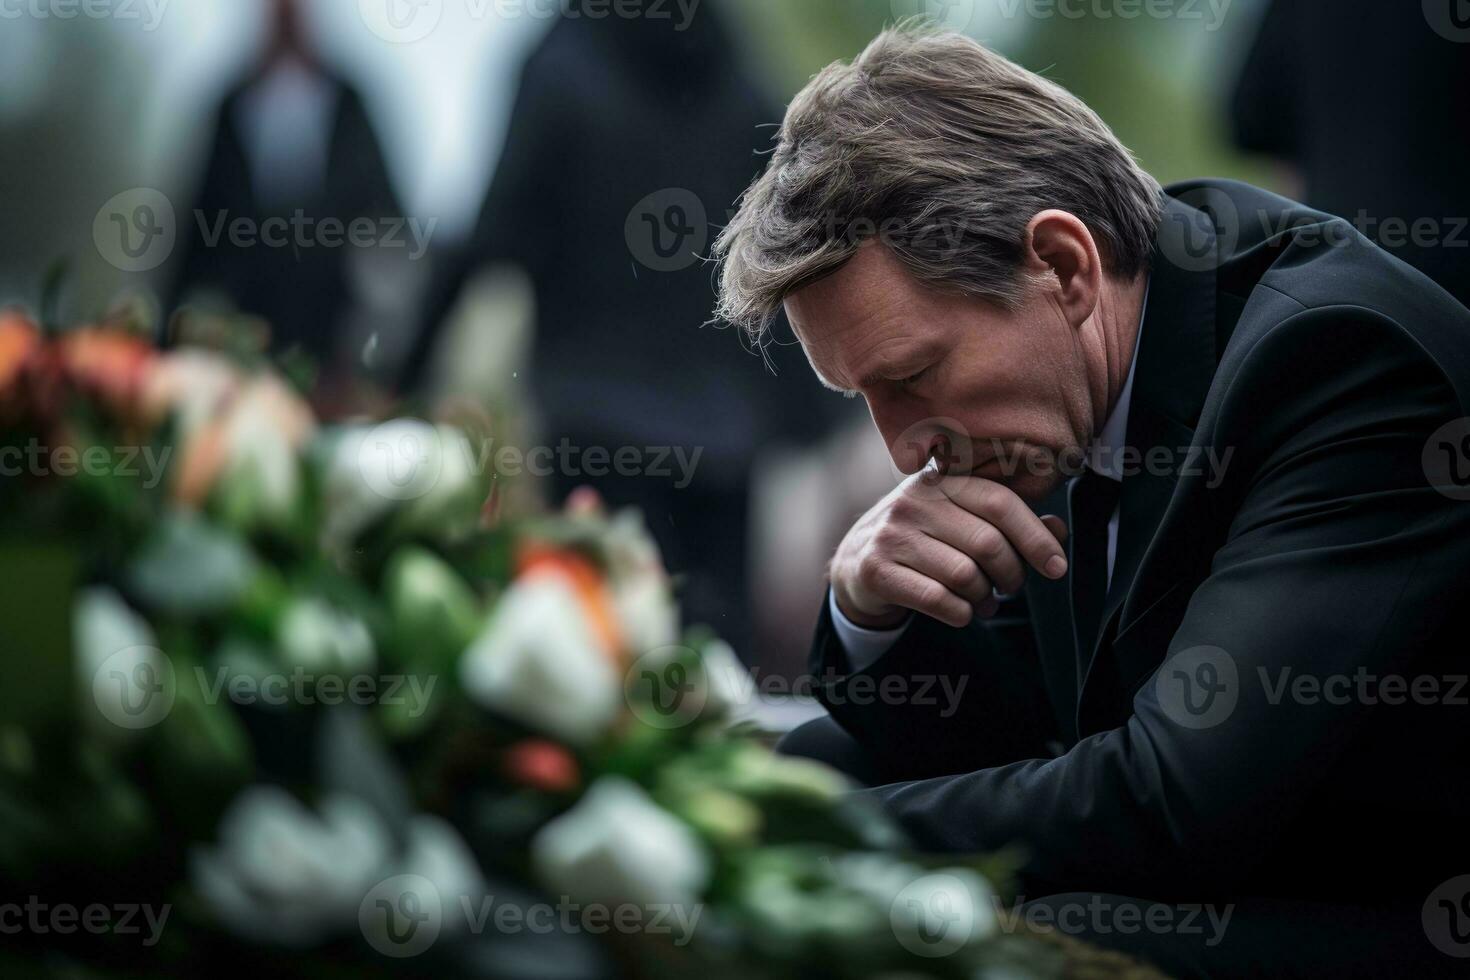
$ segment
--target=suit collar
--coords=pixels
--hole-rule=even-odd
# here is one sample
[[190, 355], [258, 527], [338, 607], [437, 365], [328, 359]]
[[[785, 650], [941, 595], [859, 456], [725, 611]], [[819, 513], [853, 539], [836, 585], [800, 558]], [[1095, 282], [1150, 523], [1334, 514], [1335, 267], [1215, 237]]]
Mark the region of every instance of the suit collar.
[[[1210, 217], [1203, 212], [1166, 196], [1152, 260], [1148, 299], [1134, 364], [1133, 390], [1127, 418], [1127, 446], [1133, 451], [1121, 485], [1118, 546], [1098, 640], [1106, 637], [1115, 618], [1123, 628], [1134, 611], [1129, 602], [1132, 587], [1150, 549], [1177, 482], [1181, 448], [1189, 445], [1217, 366], [1216, 337], [1216, 269], [1224, 259]], [[1079, 728], [1083, 732], [1080, 710], [1087, 702], [1097, 647], [1078, 664], [1085, 680], [1079, 707]], [[1168, 450], [1168, 466], [1149, 465], [1149, 452], [1157, 447]]]

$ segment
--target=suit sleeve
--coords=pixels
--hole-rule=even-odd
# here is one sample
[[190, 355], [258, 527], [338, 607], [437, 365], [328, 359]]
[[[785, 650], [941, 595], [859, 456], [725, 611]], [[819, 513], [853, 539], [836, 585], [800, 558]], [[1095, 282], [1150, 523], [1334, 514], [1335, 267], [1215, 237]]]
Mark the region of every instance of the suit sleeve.
[[[1214, 443], [1239, 446], [1227, 478], [1204, 504], [1224, 531], [1179, 626], [1157, 659], [1170, 682], [1175, 670], [1215, 686], [1234, 675], [1234, 702], [1203, 724], [1180, 699], [1202, 695], [1158, 684], [1158, 670], [1137, 687], [1125, 725], [1081, 739], [1065, 756], [868, 789], [927, 847], [963, 852], [1020, 843], [1030, 855], [1029, 881], [1108, 890], [1228, 887], [1268, 859], [1280, 833], [1382, 708], [1368, 703], [1334, 704], [1291, 699], [1264, 682], [1288, 666], [1298, 675], [1410, 674], [1436, 655], [1429, 647], [1464, 588], [1456, 584], [1470, 560], [1470, 506], [1430, 487], [1422, 461], [1426, 441], [1441, 425], [1465, 413], [1440, 370], [1401, 328], [1364, 314], [1302, 313], [1279, 325], [1246, 355], [1218, 412]], [[1201, 657], [1215, 659], [1216, 672], [1198, 673]]]
[[1018, 598], [1003, 604], [1000, 614], [989, 622], [978, 620], [959, 630], [917, 613], [887, 652], [862, 669], [854, 671], [834, 627], [830, 602], [824, 599], [810, 663], [817, 694], [836, 722], [856, 739], [884, 779], [903, 779], [960, 772], [1048, 754], [1046, 744], [1056, 736], [1023, 601]]

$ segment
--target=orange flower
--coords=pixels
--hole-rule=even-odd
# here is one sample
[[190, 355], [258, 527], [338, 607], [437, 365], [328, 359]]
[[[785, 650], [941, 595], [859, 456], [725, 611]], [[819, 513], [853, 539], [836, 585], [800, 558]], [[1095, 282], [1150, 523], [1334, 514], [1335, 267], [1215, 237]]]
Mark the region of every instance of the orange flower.
[[541, 739], [527, 739], [517, 743], [507, 750], [503, 761], [505, 773], [512, 781], [547, 792], [558, 793], [572, 790], [579, 785], [581, 776], [577, 762], [568, 750], [553, 742]]
[[99, 326], [74, 329], [60, 337], [59, 348], [63, 368], [70, 381], [84, 391], [99, 397], [110, 406], [120, 411], [129, 412], [138, 408], [158, 352], [146, 340], [134, 334], [111, 328]]
[[21, 373], [40, 345], [40, 334], [36, 325], [17, 311], [5, 310], [0, 312], [0, 394], [9, 394]]
[[624, 646], [610, 590], [600, 569], [590, 560], [581, 554], [544, 545], [532, 543], [522, 547], [517, 562], [517, 577], [561, 576], [572, 586], [582, 609], [607, 658], [619, 667], [619, 654]]

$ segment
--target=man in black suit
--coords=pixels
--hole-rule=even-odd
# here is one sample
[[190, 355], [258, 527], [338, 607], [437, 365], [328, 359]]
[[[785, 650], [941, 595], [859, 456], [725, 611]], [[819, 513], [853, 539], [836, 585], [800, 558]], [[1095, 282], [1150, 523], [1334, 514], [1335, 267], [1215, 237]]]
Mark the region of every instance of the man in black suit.
[[[844, 767], [928, 849], [968, 852], [1019, 844], [1028, 857], [1020, 883], [1040, 921], [1157, 962], [1176, 975], [1383, 975], [1388, 967], [1446, 973], [1470, 952], [1470, 881], [1467, 668], [1462, 628], [1470, 544], [1470, 310], [1338, 219], [1235, 181], [1197, 181], [1159, 190], [1091, 111], [1065, 91], [955, 34], [884, 33], [853, 64], [828, 67], [791, 104], [772, 161], [720, 241], [722, 315], [756, 328], [781, 304], [825, 384], [862, 395], [906, 480], [856, 523], [836, 553], [811, 665], [830, 716], [789, 735], [783, 749]], [[1188, 907], [1213, 912], [1214, 927], [1184, 926]]]
[[[358, 91], [319, 60], [307, 38], [296, 0], [270, 0], [271, 24], [267, 49], [246, 78], [228, 92], [219, 109], [208, 159], [182, 241], [168, 309], [201, 296], [225, 299], [233, 308], [262, 317], [270, 324], [273, 351], [299, 350], [311, 356], [325, 370], [332, 371], [355, 299], [351, 269], [356, 246], [349, 247], [344, 229], [371, 218], [374, 237], [396, 227], [393, 240], [410, 244], [378, 140]], [[243, 220], [253, 232], [249, 237], [234, 236], [230, 228]], [[393, 219], [381, 227], [376, 219]]]

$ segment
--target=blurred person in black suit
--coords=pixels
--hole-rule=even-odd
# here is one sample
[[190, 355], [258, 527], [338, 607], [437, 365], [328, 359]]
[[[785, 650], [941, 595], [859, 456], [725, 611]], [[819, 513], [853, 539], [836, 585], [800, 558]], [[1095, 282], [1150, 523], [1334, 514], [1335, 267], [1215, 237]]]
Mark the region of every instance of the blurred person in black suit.
[[1270, 155], [1290, 164], [1300, 178], [1303, 202], [1353, 222], [1366, 236], [1425, 273], [1463, 302], [1470, 303], [1470, 64], [1470, 7], [1461, 0], [1391, 3], [1380, 0], [1271, 0], [1234, 92], [1231, 114], [1236, 142], [1243, 149]]
[[1470, 309], [1338, 218], [1237, 181], [1203, 180], [1159, 187], [1090, 108], [1065, 90], [954, 33], [888, 31], [852, 63], [828, 66], [790, 104], [775, 155], [719, 241], [722, 316], [759, 331], [782, 306], [824, 383], [862, 396], [905, 481], [855, 522], [833, 557], [810, 665], [829, 715], [789, 733], [781, 748], [838, 765], [869, 786], [860, 795], [896, 816], [922, 848], [961, 853], [1020, 847], [1020, 885], [1035, 920], [1159, 963], [1171, 976], [1451, 976], [1470, 950], [1464, 832], [1470, 813], [1464, 612], [1470, 585]]
[[[686, 22], [675, 5], [659, 3], [638, 16], [566, 17], [555, 23], [523, 68], [505, 145], [471, 241], [436, 274], [420, 335], [406, 362], [405, 387], [420, 386], [450, 309], [473, 272], [498, 262], [523, 268], [533, 284], [535, 309], [529, 388], [540, 413], [543, 443], [579, 447], [675, 447], [697, 464], [686, 487], [679, 471], [589, 474], [582, 466], [557, 467], [548, 487], [557, 500], [581, 484], [594, 486], [611, 506], [640, 506], [674, 573], [688, 620], [709, 623], [745, 655], [751, 633], [747, 578], [750, 471], [755, 456], [770, 438], [807, 439], [826, 431], [833, 412], [803, 369], [774, 373], [756, 356], [741, 356], [738, 334], [706, 325], [714, 296], [707, 247], [738, 195], [762, 164], [755, 151], [770, 135], [760, 128], [777, 117], [739, 58], [734, 40], [712, 4], [702, 4]], [[799, 353], [772, 347], [764, 353], [778, 366], [800, 367]]]
[[[180, 235], [181, 247], [169, 310], [200, 296], [224, 298], [234, 309], [262, 317], [270, 324], [273, 351], [301, 350], [329, 371], [354, 300], [350, 277], [353, 247], [319, 243], [300, 248], [290, 224], [299, 214], [309, 240], [328, 220], [347, 225], [359, 218], [391, 218], [401, 214], [378, 141], [359, 93], [321, 61], [307, 35], [297, 0], [270, 0], [271, 24], [266, 50], [245, 78], [230, 90], [217, 110], [213, 137], [200, 187]], [[259, 240], [233, 243], [229, 225], [246, 218]], [[278, 244], [266, 243], [266, 229]]]

